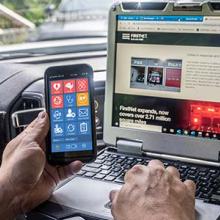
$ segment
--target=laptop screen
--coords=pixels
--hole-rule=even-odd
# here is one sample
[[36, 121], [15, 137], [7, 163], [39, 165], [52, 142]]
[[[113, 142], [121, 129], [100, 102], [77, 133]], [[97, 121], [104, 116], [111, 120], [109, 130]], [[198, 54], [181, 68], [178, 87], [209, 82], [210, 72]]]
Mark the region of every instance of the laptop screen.
[[150, 132], [156, 132], [193, 137], [197, 138], [220, 139], [220, 17], [202, 16], [163, 16], [117, 15], [116, 52], [116, 59], [114, 83], [113, 109], [112, 126], [136, 130], [142, 130]]

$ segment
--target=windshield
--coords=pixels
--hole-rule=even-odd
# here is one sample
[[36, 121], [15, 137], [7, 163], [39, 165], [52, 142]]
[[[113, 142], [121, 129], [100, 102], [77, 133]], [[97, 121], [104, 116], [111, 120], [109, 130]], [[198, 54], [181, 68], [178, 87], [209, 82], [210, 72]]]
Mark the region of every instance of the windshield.
[[91, 10], [100, 10], [104, 12], [106, 12], [107, 9], [108, 11], [109, 6], [112, 2], [112, 0], [80, 0], [82, 1], [76, 0], [63, 0], [60, 5], [59, 7], [59, 11], [64, 13], [69, 12]]
[[92, 38], [107, 37], [107, 28], [108, 12], [113, 0], [47, 0], [49, 1], [41, 0], [0, 0], [0, 47], [3, 48], [9, 45], [47, 41], [55, 41], [59, 40], [94, 37]]

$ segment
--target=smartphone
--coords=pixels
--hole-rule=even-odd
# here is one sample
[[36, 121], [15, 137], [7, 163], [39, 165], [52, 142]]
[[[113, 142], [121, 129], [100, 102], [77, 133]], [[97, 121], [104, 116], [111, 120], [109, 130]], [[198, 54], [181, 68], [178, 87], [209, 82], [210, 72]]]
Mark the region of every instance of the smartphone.
[[95, 161], [97, 153], [96, 140], [95, 122], [94, 99], [93, 70], [88, 64], [81, 64], [79, 65], [61, 66], [48, 68], [45, 73], [45, 89], [46, 107], [50, 121], [50, 129], [46, 141], [47, 150], [46, 153], [48, 162], [52, 165], [65, 165], [77, 160], [79, 160], [85, 163]]

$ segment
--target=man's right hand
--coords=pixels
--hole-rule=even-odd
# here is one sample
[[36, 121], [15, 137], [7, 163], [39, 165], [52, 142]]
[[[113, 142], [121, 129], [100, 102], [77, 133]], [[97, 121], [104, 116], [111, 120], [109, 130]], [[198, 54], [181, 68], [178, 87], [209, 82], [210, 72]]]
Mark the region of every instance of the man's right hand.
[[153, 160], [146, 166], [136, 165], [125, 175], [125, 184], [120, 191], [111, 191], [110, 198], [112, 202], [112, 213], [115, 220], [195, 220], [195, 193], [196, 187], [193, 181], [188, 180], [184, 182], [181, 182], [179, 173], [177, 169], [173, 167], [169, 167], [165, 169], [164, 165], [159, 161]]

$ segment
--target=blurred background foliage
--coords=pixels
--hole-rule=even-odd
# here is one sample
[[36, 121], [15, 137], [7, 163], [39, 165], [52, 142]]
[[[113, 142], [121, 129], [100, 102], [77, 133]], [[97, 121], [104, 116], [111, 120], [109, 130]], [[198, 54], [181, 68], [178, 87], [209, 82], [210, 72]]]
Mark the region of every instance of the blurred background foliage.
[[45, 12], [49, 6], [54, 5], [56, 9], [56, 7], [57, 7], [61, 1], [62, 0], [0, 0], [0, 3], [16, 12], [17, 13], [31, 21], [38, 26], [39, 25], [44, 21], [47, 15]]

